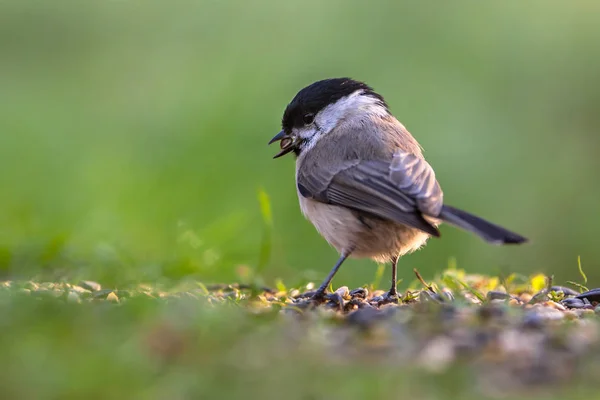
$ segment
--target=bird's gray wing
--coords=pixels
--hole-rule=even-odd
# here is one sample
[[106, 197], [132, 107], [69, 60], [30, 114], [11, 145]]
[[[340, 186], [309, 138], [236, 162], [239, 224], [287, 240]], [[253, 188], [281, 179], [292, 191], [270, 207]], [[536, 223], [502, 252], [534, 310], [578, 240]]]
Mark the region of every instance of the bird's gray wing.
[[308, 174], [301, 169], [298, 174], [298, 188], [301, 195], [324, 203], [342, 206], [368, 214], [414, 227], [435, 236], [439, 236], [439, 231], [422, 217], [424, 215], [435, 217], [439, 215], [443, 201], [443, 195], [432, 168], [423, 158], [397, 150], [391, 162], [369, 160], [369, 161], [350, 160], [329, 168], [311, 168], [312, 173]]

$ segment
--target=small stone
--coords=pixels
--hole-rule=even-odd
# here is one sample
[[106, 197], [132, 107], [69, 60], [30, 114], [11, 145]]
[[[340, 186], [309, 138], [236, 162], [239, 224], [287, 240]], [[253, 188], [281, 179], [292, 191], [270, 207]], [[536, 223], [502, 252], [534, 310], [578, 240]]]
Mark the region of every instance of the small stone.
[[465, 293], [464, 295], [465, 299], [472, 303], [473, 304], [481, 304], [481, 300], [474, 295], [470, 293]]
[[91, 291], [94, 292], [100, 291], [102, 289], [100, 284], [96, 282], [92, 281], [81, 281], [79, 284], [79, 286], [83, 287], [83, 288]]
[[448, 301], [452, 301], [452, 299], [447, 298], [445, 293], [441, 292], [443, 293], [433, 293], [431, 294], [431, 298], [441, 303]]
[[383, 297], [381, 296], [375, 296], [370, 299], [371, 304], [372, 303], [378, 303], [382, 301], [383, 299]]
[[111, 289], [103, 289], [93, 293], [93, 297], [96, 298], [105, 298], [111, 293], [113, 293], [113, 290]]
[[342, 298], [344, 299], [348, 299], [350, 298], [349, 293], [349, 289], [347, 286], [343, 286], [339, 288], [334, 292], [337, 294]]
[[575, 297], [573, 298], [567, 298], [562, 300], [561, 303], [564, 306], [568, 308], [577, 309], [584, 308], [585, 304], [583, 300]]
[[455, 350], [453, 341], [445, 336], [440, 336], [429, 342], [421, 352], [418, 358], [419, 365], [432, 372], [441, 372], [447, 369], [450, 364], [455, 360]]
[[443, 290], [442, 288], [441, 295], [443, 298], [444, 296], [446, 300], [450, 301], [454, 301], [455, 299], [453, 293], [450, 289], [446, 288], [444, 288]]
[[488, 300], [506, 300], [510, 298], [510, 295], [504, 292], [494, 291], [489, 291], [486, 296]]
[[580, 294], [579, 294], [575, 297], [583, 300], [587, 300], [590, 302], [600, 302], [600, 288], [596, 288]]
[[71, 288], [71, 290], [80, 294], [87, 294], [91, 293], [91, 291], [80, 286], [74, 285]]
[[80, 297], [78, 293], [74, 291], [70, 291], [67, 297], [67, 301], [73, 303], [80, 303], [81, 301]]
[[345, 312], [346, 311], [350, 311], [358, 309], [361, 305], [361, 303], [363, 303], [362, 299], [358, 298], [353, 298], [347, 302], [344, 307]]
[[557, 303], [553, 301], [548, 301], [544, 304], [552, 308], [556, 309], [560, 311], [565, 311], [566, 309], [567, 308], [563, 305], [559, 303]]
[[364, 299], [368, 297], [368, 290], [365, 288], [358, 288], [353, 290], [349, 293], [351, 297], [355, 298], [359, 298]]
[[536, 304], [546, 302], [548, 299], [548, 290], [546, 289], [542, 289], [542, 290], [533, 295], [531, 299], [528, 303], [529, 304]]
[[32, 281], [28, 281], [24, 286], [24, 288], [35, 291], [36, 290], [39, 288], [39, 285], [36, 283]]
[[326, 295], [326, 299], [328, 300], [327, 306], [340, 309], [343, 308], [344, 302], [343, 298], [337, 291], [333, 293]]
[[421, 290], [419, 294], [419, 301], [422, 302], [427, 302], [429, 301], [437, 303], [438, 302], [443, 302], [443, 300], [438, 294], [431, 292], [427, 290]]
[[117, 296], [114, 292], [110, 292], [107, 296], [106, 299], [108, 301], [115, 302], [119, 302], [119, 298]]
[[576, 296], [580, 294], [580, 293], [570, 288], [562, 286], [552, 286], [551, 289], [551, 291], [558, 292], [562, 292], [567, 296]]
[[339, 311], [343, 311], [344, 306], [343, 301], [339, 302], [332, 300], [325, 304], [325, 308], [328, 309]]
[[519, 297], [521, 301], [527, 303], [532, 299], [532, 295], [528, 293], [522, 293]]
[[520, 301], [514, 298], [511, 298], [508, 302], [509, 305], [514, 306], [520, 305]]

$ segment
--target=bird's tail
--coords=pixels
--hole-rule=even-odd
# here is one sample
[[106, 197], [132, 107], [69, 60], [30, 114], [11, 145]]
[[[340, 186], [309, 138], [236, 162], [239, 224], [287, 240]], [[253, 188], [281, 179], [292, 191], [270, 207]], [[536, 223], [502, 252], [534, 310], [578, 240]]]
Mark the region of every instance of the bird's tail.
[[448, 223], [468, 231], [475, 233], [486, 241], [495, 244], [518, 244], [526, 242], [529, 240], [520, 235], [464, 211], [448, 206], [444, 205], [439, 216], [439, 218]]

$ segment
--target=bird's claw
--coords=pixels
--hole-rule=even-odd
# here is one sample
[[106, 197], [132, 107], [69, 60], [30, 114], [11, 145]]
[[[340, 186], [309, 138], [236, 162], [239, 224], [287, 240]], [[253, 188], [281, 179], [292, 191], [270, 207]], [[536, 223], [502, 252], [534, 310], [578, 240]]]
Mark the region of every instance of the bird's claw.
[[301, 297], [297, 299], [299, 300], [292, 305], [295, 307], [301, 309], [313, 309], [327, 301], [327, 295], [324, 293], [316, 291], [318, 292], [306, 293]]
[[396, 291], [391, 291], [387, 293], [386, 294], [378, 303], [379, 306], [389, 304], [398, 304], [400, 300], [398, 295]]

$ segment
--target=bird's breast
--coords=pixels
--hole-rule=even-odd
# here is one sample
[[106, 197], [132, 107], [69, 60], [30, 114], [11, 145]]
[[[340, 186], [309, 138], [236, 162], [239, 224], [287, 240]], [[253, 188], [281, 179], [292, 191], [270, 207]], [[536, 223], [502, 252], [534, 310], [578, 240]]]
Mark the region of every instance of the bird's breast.
[[341, 253], [353, 248], [351, 258], [371, 258], [381, 262], [387, 262], [393, 256], [400, 255], [414, 251], [421, 247], [429, 237], [426, 233], [410, 227], [351, 210], [347, 208], [323, 203], [304, 197], [298, 192], [300, 206], [302, 213], [315, 227], [328, 243]]

